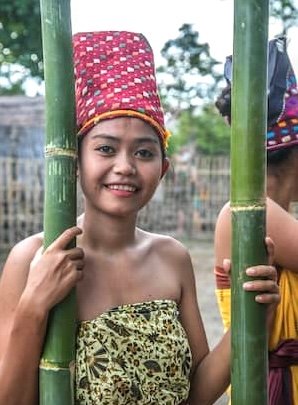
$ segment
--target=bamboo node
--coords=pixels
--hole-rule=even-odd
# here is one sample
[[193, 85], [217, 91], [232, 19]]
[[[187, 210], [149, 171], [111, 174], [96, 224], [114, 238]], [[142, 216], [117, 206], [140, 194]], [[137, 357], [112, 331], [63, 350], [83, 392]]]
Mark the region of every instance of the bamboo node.
[[231, 206], [231, 210], [232, 212], [247, 211], [260, 211], [265, 210], [265, 205], [261, 205], [253, 204], [255, 205], [239, 206]]
[[57, 372], [62, 370], [69, 371], [69, 367], [63, 366], [56, 362], [51, 362], [47, 360], [43, 359], [41, 359], [40, 363], [39, 368], [48, 371], [57, 371]]
[[70, 149], [54, 147], [46, 147], [45, 150], [45, 157], [58, 156], [63, 156], [70, 157], [76, 159], [77, 157], [77, 151], [74, 149]]

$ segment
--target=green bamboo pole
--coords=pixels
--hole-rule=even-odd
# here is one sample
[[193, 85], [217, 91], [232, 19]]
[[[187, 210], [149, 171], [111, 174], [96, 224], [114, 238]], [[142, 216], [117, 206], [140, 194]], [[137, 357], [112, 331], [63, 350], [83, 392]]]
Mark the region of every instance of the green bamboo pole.
[[[72, 40], [70, 10], [70, 0], [41, 0], [41, 15], [45, 77], [46, 133], [45, 159], [46, 163], [45, 186], [44, 223], [44, 247], [49, 246], [66, 228], [76, 225], [76, 158], [77, 154], [76, 135], [74, 84], [72, 49]], [[75, 354], [75, 294], [73, 290], [66, 299], [52, 310], [50, 314], [46, 340], [40, 364], [40, 405], [68, 405], [73, 404], [73, 373]]]
[[232, 242], [232, 400], [233, 405], [267, 405], [267, 354], [266, 307], [255, 302], [255, 294], [244, 292], [242, 288], [243, 283], [247, 278], [245, 274], [245, 268], [256, 264], [267, 263], [266, 251], [264, 245], [266, 212], [265, 205], [265, 172], [266, 168], [265, 141], [267, 110], [267, 55], [268, 33], [268, 0], [234, 0], [234, 40], [233, 63], [232, 114], [231, 172]]

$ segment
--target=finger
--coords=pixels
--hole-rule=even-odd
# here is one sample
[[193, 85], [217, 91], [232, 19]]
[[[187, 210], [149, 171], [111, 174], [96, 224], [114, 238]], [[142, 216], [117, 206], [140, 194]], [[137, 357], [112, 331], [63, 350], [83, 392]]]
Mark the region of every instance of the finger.
[[77, 260], [73, 262], [74, 267], [75, 265], [76, 270], [81, 271], [83, 270], [85, 264], [83, 260]]
[[255, 300], [257, 302], [267, 304], [278, 304], [280, 301], [280, 296], [277, 292], [276, 294], [262, 294], [256, 295]]
[[64, 276], [59, 285], [59, 286], [62, 292], [62, 298], [63, 298], [69, 294], [69, 293], [83, 277], [83, 272], [78, 271], [74, 270], [76, 271], [69, 272], [65, 277]]
[[83, 271], [73, 270], [75, 271], [70, 272], [66, 278], [66, 280], [68, 279], [67, 283], [68, 283], [73, 287], [75, 286], [77, 282], [81, 280], [83, 277]]
[[255, 280], [253, 281], [249, 281], [244, 283], [243, 286], [244, 290], [248, 291], [252, 291], [276, 293], [279, 291], [278, 285], [272, 280]]
[[246, 274], [251, 277], [261, 277], [270, 279], [276, 281], [277, 279], [277, 271], [275, 267], [274, 266], [262, 265], [257, 265], [259, 266], [254, 266], [246, 269]]
[[265, 240], [266, 247], [268, 256], [268, 264], [271, 265], [274, 263], [274, 243], [270, 237], [266, 237]]
[[231, 270], [231, 260], [229, 259], [224, 259], [223, 262], [223, 268], [226, 273], [229, 274]]
[[84, 253], [83, 249], [79, 247], [77, 247], [67, 250], [67, 257], [72, 260], [76, 260], [83, 259], [84, 257]]
[[70, 242], [77, 236], [82, 233], [82, 231], [80, 227], [74, 226], [74, 227], [66, 229], [47, 249], [47, 250], [60, 249], [65, 249]]

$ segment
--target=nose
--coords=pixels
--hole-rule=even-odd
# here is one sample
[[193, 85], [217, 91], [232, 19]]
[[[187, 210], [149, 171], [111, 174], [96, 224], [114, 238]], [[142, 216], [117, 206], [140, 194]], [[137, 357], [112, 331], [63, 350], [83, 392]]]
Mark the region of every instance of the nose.
[[126, 153], [122, 153], [117, 156], [114, 166], [114, 173], [119, 174], [127, 176], [132, 175], [136, 173], [136, 169], [134, 161], [132, 157], [131, 157]]

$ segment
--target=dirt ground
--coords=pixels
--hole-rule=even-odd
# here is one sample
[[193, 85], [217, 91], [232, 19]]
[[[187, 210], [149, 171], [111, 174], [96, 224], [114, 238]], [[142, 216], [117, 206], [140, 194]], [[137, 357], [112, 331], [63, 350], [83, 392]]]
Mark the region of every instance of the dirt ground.
[[[214, 260], [213, 247], [212, 241], [208, 242], [204, 241], [183, 241], [190, 251], [195, 271], [198, 299], [200, 309], [205, 327], [206, 332], [210, 348], [213, 348], [215, 344], [219, 341], [223, 333], [223, 330], [214, 292], [215, 288], [215, 281], [213, 273]], [[219, 405], [226, 405], [228, 402], [227, 396], [224, 395], [214, 404]]]

